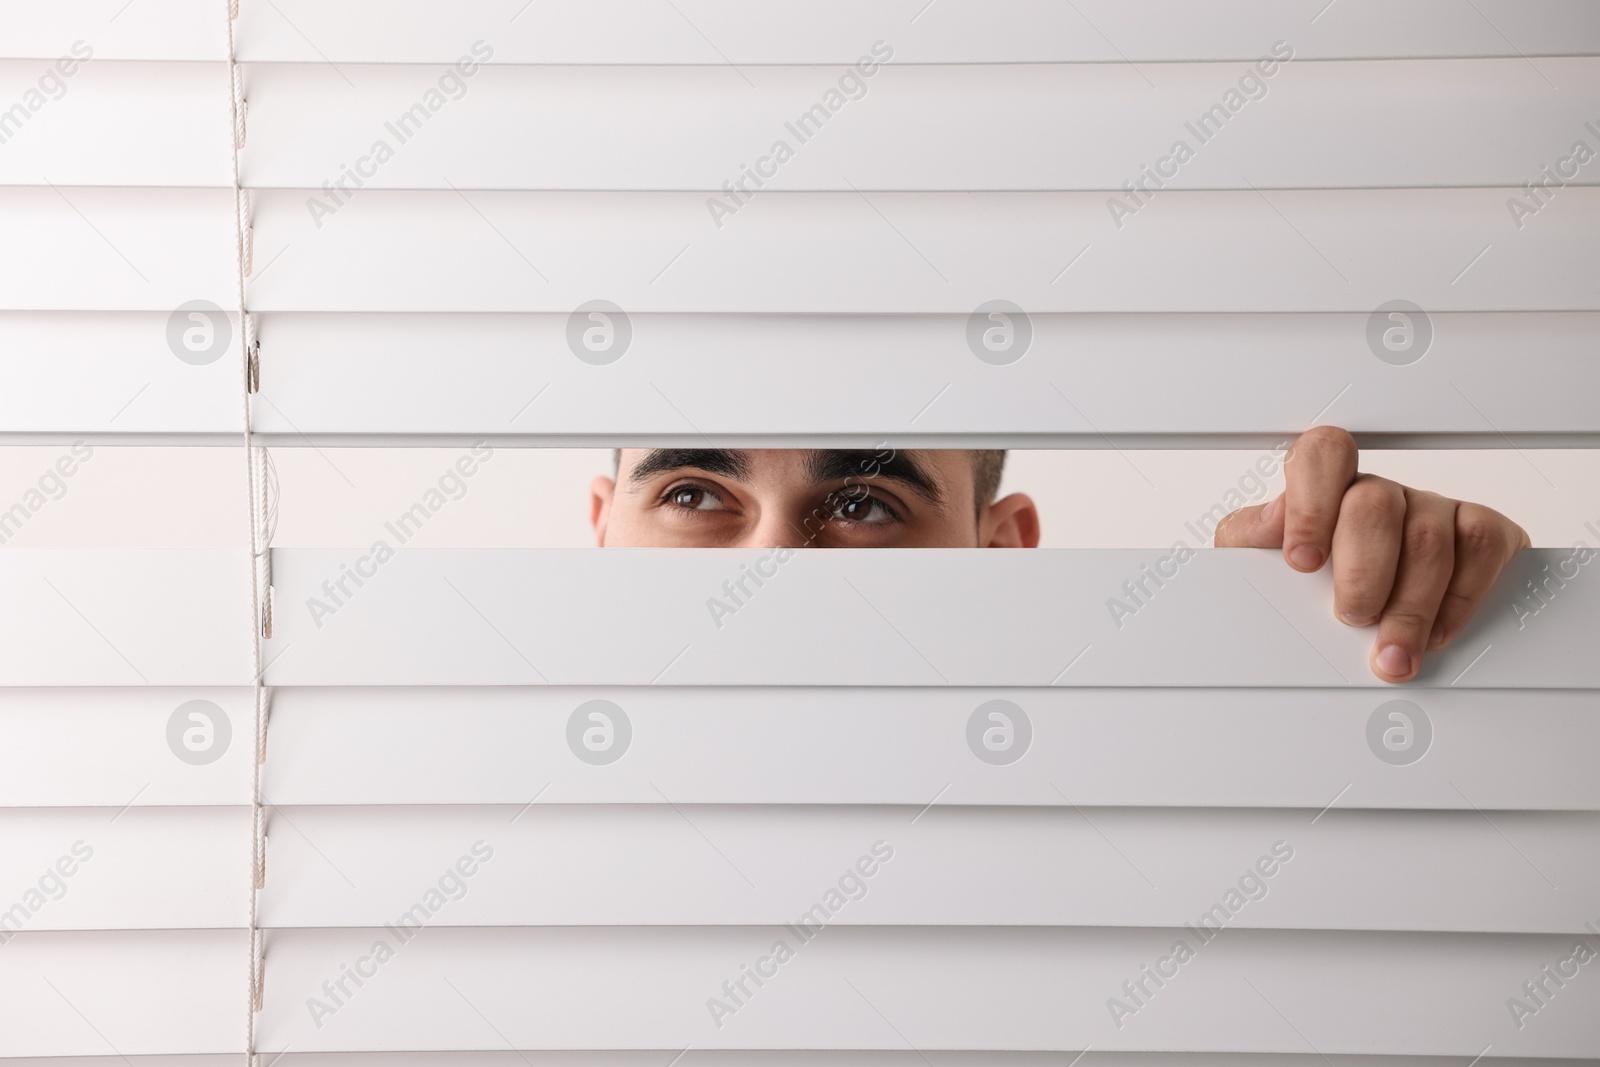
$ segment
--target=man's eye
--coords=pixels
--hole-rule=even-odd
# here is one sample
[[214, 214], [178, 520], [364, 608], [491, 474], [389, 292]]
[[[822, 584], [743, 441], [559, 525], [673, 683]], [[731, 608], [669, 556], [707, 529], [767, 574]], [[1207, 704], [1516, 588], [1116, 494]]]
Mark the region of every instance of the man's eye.
[[665, 502], [672, 506], [688, 510], [706, 511], [719, 509], [722, 502], [715, 494], [699, 486], [693, 485], [682, 485], [669, 490], [665, 497]]
[[898, 517], [888, 505], [877, 497], [864, 493], [839, 496], [835, 499], [832, 517], [842, 521], [865, 524], [884, 523], [898, 521]]

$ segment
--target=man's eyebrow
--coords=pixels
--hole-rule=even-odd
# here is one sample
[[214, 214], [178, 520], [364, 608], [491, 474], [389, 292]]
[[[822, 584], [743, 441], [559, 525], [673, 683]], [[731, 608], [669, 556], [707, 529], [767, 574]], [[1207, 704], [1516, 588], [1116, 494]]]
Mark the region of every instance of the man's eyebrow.
[[862, 482], [873, 478], [895, 481], [904, 485], [936, 507], [942, 507], [944, 500], [943, 490], [928, 472], [911, 454], [899, 451], [884, 453], [872, 450], [821, 449], [810, 451], [807, 456], [807, 470], [813, 481], [817, 483], [848, 479], [854, 482]]
[[628, 479], [630, 484], [641, 483], [660, 473], [683, 469], [696, 469], [741, 480], [748, 477], [750, 466], [749, 456], [745, 451], [722, 449], [667, 449], [651, 449], [631, 470]]

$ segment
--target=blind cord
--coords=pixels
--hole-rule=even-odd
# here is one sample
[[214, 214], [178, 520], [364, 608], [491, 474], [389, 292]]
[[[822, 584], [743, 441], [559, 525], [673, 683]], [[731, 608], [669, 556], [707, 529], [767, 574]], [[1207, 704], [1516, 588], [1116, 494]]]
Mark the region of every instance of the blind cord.
[[231, 162], [235, 205], [236, 293], [240, 326], [242, 426], [250, 528], [252, 691], [255, 750], [252, 765], [251, 806], [251, 870], [248, 911], [249, 950], [245, 1036], [247, 1067], [256, 1066], [255, 1032], [256, 1014], [262, 1007], [265, 955], [264, 935], [258, 924], [259, 892], [265, 881], [266, 813], [261, 791], [261, 770], [266, 754], [269, 691], [263, 684], [262, 639], [271, 635], [270, 596], [270, 546], [275, 508], [271, 499], [276, 480], [268, 450], [253, 445], [250, 395], [259, 385], [258, 351], [253, 322], [246, 308], [246, 276], [251, 272], [249, 200], [241, 182], [240, 152], [245, 142], [246, 105], [233, 28], [239, 13], [239, 0], [227, 0], [227, 33], [232, 141]]

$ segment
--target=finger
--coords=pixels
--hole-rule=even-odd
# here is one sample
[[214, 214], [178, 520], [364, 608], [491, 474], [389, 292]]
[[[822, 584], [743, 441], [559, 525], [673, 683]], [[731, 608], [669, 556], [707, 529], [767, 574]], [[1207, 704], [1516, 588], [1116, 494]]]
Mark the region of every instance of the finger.
[[1269, 503], [1241, 508], [1225, 516], [1215, 530], [1213, 543], [1215, 547], [1228, 548], [1252, 547], [1257, 548], [1278, 548], [1282, 546], [1283, 532], [1284, 494], [1280, 494]]
[[1454, 573], [1444, 596], [1429, 642], [1430, 649], [1443, 648], [1450, 644], [1466, 625], [1501, 572], [1520, 550], [1532, 545], [1526, 531], [1502, 514], [1481, 505], [1464, 502], [1457, 506], [1455, 529], [1455, 562]]
[[1335, 589], [1334, 610], [1341, 620], [1352, 626], [1369, 626], [1378, 621], [1393, 592], [1400, 557], [1407, 507], [1405, 488], [1389, 479], [1361, 474], [1344, 494], [1331, 547]]
[[1329, 557], [1343, 496], [1356, 474], [1358, 456], [1354, 440], [1348, 432], [1335, 427], [1316, 427], [1300, 436], [1290, 450], [1284, 464], [1287, 496], [1283, 548], [1286, 561], [1297, 570], [1308, 572], [1318, 570]]
[[1435, 494], [1406, 489], [1406, 513], [1394, 589], [1379, 621], [1378, 633], [1371, 661], [1374, 672], [1387, 681], [1398, 682], [1414, 678], [1454, 570], [1456, 501]]

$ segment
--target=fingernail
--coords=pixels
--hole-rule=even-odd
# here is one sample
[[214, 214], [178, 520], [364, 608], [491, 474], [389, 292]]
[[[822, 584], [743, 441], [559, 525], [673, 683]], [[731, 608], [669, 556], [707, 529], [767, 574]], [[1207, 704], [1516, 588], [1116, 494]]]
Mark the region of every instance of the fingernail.
[[1275, 521], [1282, 508], [1285, 497], [1281, 494], [1274, 498], [1260, 514], [1261, 521], [1269, 523]]
[[1322, 565], [1324, 558], [1322, 551], [1318, 547], [1309, 545], [1298, 545], [1291, 550], [1289, 554], [1290, 561], [1296, 568], [1306, 571], [1314, 571]]
[[1345, 623], [1350, 626], [1361, 627], [1369, 626], [1377, 621], [1377, 616], [1360, 616], [1353, 613], [1342, 613], [1339, 617]]
[[1410, 655], [1401, 647], [1394, 645], [1388, 645], [1381, 649], [1376, 658], [1376, 664], [1383, 673], [1392, 677], [1406, 677], [1412, 673], [1412, 663]]

